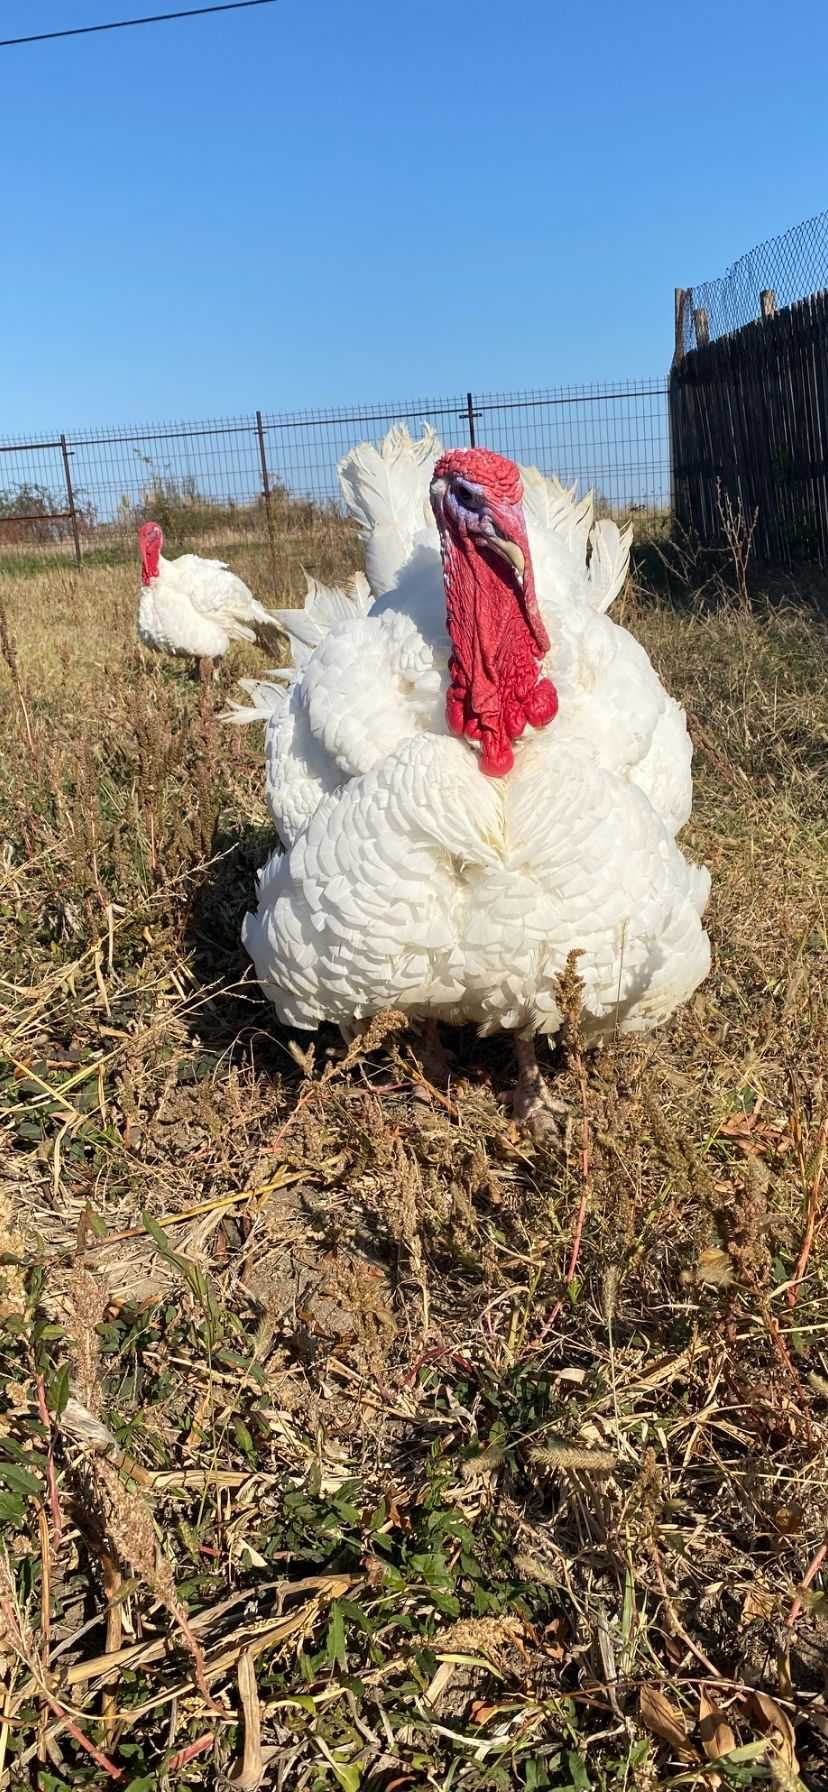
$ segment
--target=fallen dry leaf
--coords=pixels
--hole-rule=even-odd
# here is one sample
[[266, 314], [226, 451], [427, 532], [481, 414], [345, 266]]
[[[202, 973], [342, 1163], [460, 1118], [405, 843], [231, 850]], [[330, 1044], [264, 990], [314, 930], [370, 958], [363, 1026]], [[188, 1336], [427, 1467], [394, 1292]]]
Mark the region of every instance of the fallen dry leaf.
[[640, 1689], [639, 1712], [641, 1720], [650, 1731], [679, 1750], [686, 1750], [688, 1743], [688, 1731], [682, 1711], [672, 1704], [659, 1688], [645, 1684]]
[[448, 1687], [456, 1671], [456, 1664], [449, 1661], [442, 1661], [439, 1665], [426, 1690], [424, 1697], [425, 1701], [429, 1706], [434, 1707]]
[[709, 1760], [718, 1760], [736, 1747], [736, 1736], [722, 1713], [709, 1697], [706, 1691], [702, 1687], [699, 1698], [699, 1732], [705, 1754]]
[[488, 1703], [481, 1701], [474, 1701], [471, 1707], [470, 1714], [473, 1722], [480, 1725], [486, 1724], [490, 1719], [498, 1714], [502, 1708], [499, 1704]]
[[566, 1616], [558, 1615], [543, 1628], [543, 1641], [545, 1652], [551, 1660], [558, 1662], [565, 1660], [569, 1653], [572, 1639], [571, 1634], [571, 1628]]
[[228, 1777], [233, 1786], [241, 1792], [256, 1792], [264, 1776], [264, 1764], [261, 1745], [261, 1714], [252, 1653], [248, 1650], [243, 1650], [239, 1658], [237, 1669], [239, 1697], [244, 1717], [244, 1738], [242, 1759], [231, 1771]]
[[795, 1734], [790, 1720], [782, 1709], [769, 1695], [753, 1690], [749, 1695], [747, 1701], [749, 1710], [758, 1719], [760, 1726], [770, 1734], [774, 1747], [788, 1767], [798, 1773], [798, 1763], [795, 1750]]
[[747, 1624], [755, 1620], [772, 1621], [776, 1610], [776, 1601], [773, 1595], [760, 1587], [755, 1586], [750, 1589], [745, 1598], [741, 1615], [741, 1624]]
[[718, 1247], [707, 1247], [700, 1252], [696, 1266], [696, 1275], [698, 1280], [709, 1285], [722, 1287], [729, 1286], [733, 1280], [733, 1265], [732, 1260], [727, 1252]]

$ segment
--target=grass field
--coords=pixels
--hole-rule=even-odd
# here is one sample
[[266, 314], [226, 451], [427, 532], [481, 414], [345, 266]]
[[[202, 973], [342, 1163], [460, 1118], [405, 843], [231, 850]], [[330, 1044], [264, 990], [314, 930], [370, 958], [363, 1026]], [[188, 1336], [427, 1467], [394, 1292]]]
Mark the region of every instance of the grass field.
[[[304, 1057], [261, 1001], [239, 942], [239, 925], [270, 844], [258, 731], [226, 731], [182, 666], [143, 658], [134, 639], [135, 567], [42, 567], [16, 557], [0, 577], [6, 617], [0, 665], [0, 1041], [3, 1108], [0, 1194], [0, 1787], [267, 1787], [374, 1792], [524, 1787], [573, 1792], [828, 1784], [828, 1602], [821, 1570], [828, 1510], [828, 826], [828, 631], [813, 608], [666, 595], [631, 588], [620, 609], [688, 710], [696, 746], [697, 803], [685, 844], [713, 870], [711, 979], [667, 1032], [583, 1058], [575, 978], [557, 1083], [574, 1116], [558, 1147], [537, 1150], [516, 1131], [503, 1104], [507, 1049], [461, 1037], [449, 1094], [428, 1085], [405, 1035], [392, 1029], [359, 1059], [324, 1037]], [[280, 545], [277, 575], [286, 602], [300, 598], [302, 566], [329, 578], [359, 562], [352, 535], [310, 518]], [[269, 553], [249, 541], [233, 549], [234, 563], [265, 601], [273, 597]], [[224, 679], [262, 662], [240, 653]]]

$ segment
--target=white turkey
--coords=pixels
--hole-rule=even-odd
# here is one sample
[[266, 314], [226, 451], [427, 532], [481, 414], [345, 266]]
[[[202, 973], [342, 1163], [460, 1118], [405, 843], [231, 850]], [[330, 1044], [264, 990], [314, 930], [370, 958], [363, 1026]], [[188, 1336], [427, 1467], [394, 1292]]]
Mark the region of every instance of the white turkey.
[[167, 654], [190, 657], [198, 662], [202, 682], [209, 677], [216, 661], [221, 661], [233, 640], [256, 641], [260, 628], [277, 628], [277, 621], [253, 595], [241, 579], [222, 562], [187, 553], [169, 561], [163, 555], [164, 538], [160, 525], [151, 521], [140, 527], [141, 583], [138, 616], [138, 636], [144, 644]]
[[709, 873], [685, 860], [674, 838], [691, 813], [691, 747], [683, 713], [664, 689], [642, 646], [604, 614], [626, 580], [630, 536], [552, 480], [482, 449], [443, 452], [430, 430], [416, 443], [398, 425], [378, 449], [365, 444], [345, 456], [338, 469], [345, 502], [365, 531], [367, 579], [358, 573], [347, 591], [310, 583], [304, 609], [279, 612], [295, 654], [290, 670], [245, 683], [251, 703], [233, 706], [229, 720], [265, 718], [268, 803], [285, 850], [274, 854], [259, 876], [257, 913], [247, 915], [242, 933], [261, 985], [284, 1024], [308, 1030], [327, 1020], [348, 1029], [390, 1007], [427, 1022], [475, 1023], [481, 1032], [512, 1031], [519, 1065], [514, 1110], [537, 1135], [549, 1125], [552, 1103], [537, 1067], [533, 1039], [561, 1027], [557, 982], [572, 949], [581, 950], [585, 1038], [596, 1042], [614, 1030], [644, 1032], [666, 1020], [707, 975], [711, 955], [701, 919], [710, 890]]

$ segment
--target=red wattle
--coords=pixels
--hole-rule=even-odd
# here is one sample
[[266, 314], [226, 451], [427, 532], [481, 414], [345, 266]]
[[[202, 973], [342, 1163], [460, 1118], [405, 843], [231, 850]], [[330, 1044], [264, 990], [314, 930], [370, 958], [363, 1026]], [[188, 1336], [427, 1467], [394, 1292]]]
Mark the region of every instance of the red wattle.
[[534, 728], [539, 729], [549, 724], [555, 717], [558, 711], [558, 695], [555, 687], [550, 680], [544, 678], [539, 681], [525, 702], [526, 721]]
[[447, 693], [446, 706], [446, 720], [450, 733], [458, 737], [463, 737], [466, 732], [466, 717], [464, 701], [461, 693], [452, 685]]
[[480, 769], [486, 775], [492, 777], [502, 777], [506, 775], [512, 770], [514, 763], [514, 754], [510, 746], [506, 744], [495, 745], [488, 741], [484, 745], [480, 760]]

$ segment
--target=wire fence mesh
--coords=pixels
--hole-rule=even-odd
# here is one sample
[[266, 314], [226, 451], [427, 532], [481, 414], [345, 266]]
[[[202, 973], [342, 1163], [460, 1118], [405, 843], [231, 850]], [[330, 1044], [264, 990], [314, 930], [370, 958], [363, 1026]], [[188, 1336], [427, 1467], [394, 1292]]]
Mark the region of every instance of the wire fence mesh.
[[173, 525], [178, 549], [214, 532], [239, 533], [264, 540], [273, 523], [272, 507], [279, 498], [325, 507], [339, 504], [336, 464], [342, 453], [362, 439], [379, 439], [394, 422], [404, 422], [417, 434], [429, 422], [447, 446], [482, 445], [539, 468], [584, 491], [593, 488], [600, 506], [615, 514], [657, 516], [670, 504], [670, 462], [666, 379], [655, 378], [597, 386], [575, 386], [515, 394], [471, 394], [287, 413], [265, 413], [193, 423], [168, 423], [77, 432], [40, 441], [0, 440], [0, 549], [82, 556], [134, 542], [135, 526], [150, 515]]
[[759, 245], [741, 257], [720, 277], [677, 292], [677, 354], [686, 353], [734, 332], [763, 315], [768, 316], [798, 300], [828, 288], [828, 210]]

